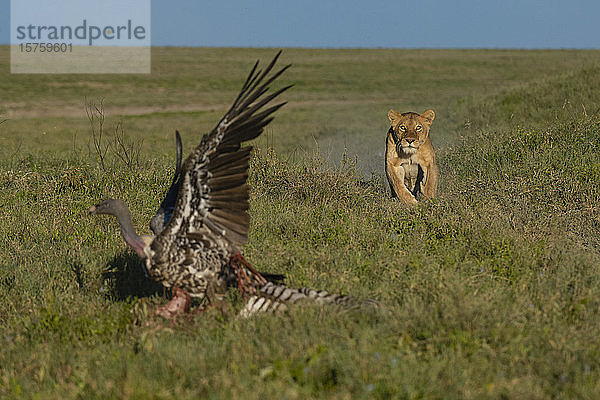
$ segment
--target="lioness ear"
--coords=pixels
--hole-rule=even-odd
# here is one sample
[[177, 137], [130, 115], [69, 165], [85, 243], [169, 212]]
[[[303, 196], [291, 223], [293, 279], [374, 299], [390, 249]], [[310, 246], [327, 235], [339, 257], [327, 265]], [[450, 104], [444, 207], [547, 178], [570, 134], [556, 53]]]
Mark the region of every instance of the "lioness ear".
[[400, 118], [401, 118], [401, 114], [393, 110], [390, 110], [388, 113], [388, 117], [393, 127], [394, 126], [395, 126]]
[[420, 115], [422, 118], [427, 119], [430, 125], [433, 121], [435, 117], [435, 115], [434, 111], [430, 109], [431, 110], [427, 110]]

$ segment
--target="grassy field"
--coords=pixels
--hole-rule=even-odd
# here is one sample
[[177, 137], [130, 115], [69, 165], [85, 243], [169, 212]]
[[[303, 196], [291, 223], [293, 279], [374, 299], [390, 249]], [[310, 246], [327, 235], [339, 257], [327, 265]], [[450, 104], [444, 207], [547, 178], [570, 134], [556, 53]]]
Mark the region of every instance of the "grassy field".
[[[173, 326], [152, 317], [152, 308], [166, 299], [163, 289], [144, 278], [139, 259], [124, 246], [114, 219], [87, 217], [88, 207], [106, 197], [121, 197], [132, 207], [134, 222], [144, 234], [170, 179], [174, 162], [173, 131], [181, 130], [186, 151], [192, 148], [226, 110], [255, 58], [270, 59], [274, 49], [153, 49], [152, 75], [9, 75], [7, 48], [0, 48], [0, 122], [0, 172], [0, 398], [233, 398], [336, 399], [385, 398], [595, 399], [600, 397], [600, 143], [600, 51], [422, 50], [285, 50], [282, 62], [295, 65], [278, 83], [297, 85], [284, 96], [289, 102], [259, 140], [251, 168], [251, 233], [243, 254], [260, 270], [286, 274], [288, 283], [378, 299], [385, 307], [381, 313], [340, 313], [325, 309], [296, 309], [283, 316], [265, 315], [247, 321], [213, 311]], [[404, 111], [436, 110], [432, 133], [442, 173], [438, 199], [408, 210], [389, 198], [382, 163], [388, 108]], [[102, 99], [106, 113], [104, 143], [113, 145], [120, 125], [135, 157], [126, 162], [109, 148], [103, 168], [93, 148], [84, 104]]]

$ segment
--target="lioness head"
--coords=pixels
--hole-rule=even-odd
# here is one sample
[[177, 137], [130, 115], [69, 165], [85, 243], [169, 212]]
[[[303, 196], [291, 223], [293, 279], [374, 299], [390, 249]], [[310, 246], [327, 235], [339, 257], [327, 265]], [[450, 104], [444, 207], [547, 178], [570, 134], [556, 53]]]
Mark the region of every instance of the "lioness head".
[[391, 109], [388, 113], [388, 117], [391, 123], [390, 130], [396, 146], [396, 150], [399, 155], [403, 153], [408, 154], [414, 154], [424, 142], [428, 139], [430, 127], [435, 117], [434, 110], [428, 110], [419, 115], [413, 112], [399, 113]]

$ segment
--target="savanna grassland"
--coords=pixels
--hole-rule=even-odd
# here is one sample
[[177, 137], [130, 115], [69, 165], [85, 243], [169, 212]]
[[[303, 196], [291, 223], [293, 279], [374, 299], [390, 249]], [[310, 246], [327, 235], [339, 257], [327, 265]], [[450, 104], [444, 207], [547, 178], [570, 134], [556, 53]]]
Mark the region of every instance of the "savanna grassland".
[[[294, 64], [275, 86], [296, 85], [283, 96], [288, 102], [259, 140], [251, 165], [251, 231], [243, 254], [261, 271], [286, 274], [288, 285], [313, 287], [380, 300], [382, 311], [341, 313], [327, 309], [309, 308], [244, 320], [234, 317], [239, 301], [232, 292], [232, 310], [224, 315], [216, 309], [173, 325], [152, 316], [152, 309], [168, 297], [164, 290], [144, 277], [139, 258], [124, 245], [114, 219], [87, 217], [88, 207], [107, 197], [123, 198], [130, 206], [139, 232], [149, 233], [148, 224], [171, 180], [175, 155], [173, 130], [181, 131], [187, 153], [218, 120], [236, 94], [254, 60], [272, 58], [274, 49], [153, 49], [151, 75], [10, 75], [7, 47], [0, 48], [0, 398], [164, 398], [401, 399], [462, 398], [493, 399], [600, 398], [600, 51], [432, 50], [284, 50], [281, 62]], [[382, 160], [388, 109], [437, 112], [431, 131], [441, 173], [439, 198], [408, 210], [389, 198]], [[95, 150], [93, 131], [102, 151]]]

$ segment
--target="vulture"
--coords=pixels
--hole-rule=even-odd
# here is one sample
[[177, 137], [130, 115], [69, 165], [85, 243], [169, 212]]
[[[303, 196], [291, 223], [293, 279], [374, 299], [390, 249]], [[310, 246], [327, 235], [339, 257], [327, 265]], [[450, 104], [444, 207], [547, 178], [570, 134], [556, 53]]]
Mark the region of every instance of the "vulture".
[[293, 85], [286, 86], [271, 93], [269, 87], [290, 65], [271, 73], [280, 55], [281, 50], [262, 72], [258, 69], [259, 61], [255, 63], [233, 104], [211, 132], [203, 136], [200, 143], [181, 165], [181, 138], [176, 132], [177, 158], [175, 174], [170, 188], [151, 222], [152, 236], [140, 236], [135, 231], [127, 205], [119, 199], [107, 199], [89, 209], [90, 214], [106, 214], [115, 216], [118, 220], [122, 236], [126, 242], [145, 262], [147, 275], [172, 290], [172, 299], [165, 305], [158, 308], [156, 314], [169, 319], [189, 310], [191, 297], [207, 300], [209, 304], [221, 302], [230, 287], [237, 287], [246, 300], [240, 315], [249, 316], [258, 312], [284, 310], [290, 304], [306, 300], [323, 304], [337, 304], [349, 309], [361, 303], [377, 304], [372, 300], [360, 302], [348, 296], [332, 294], [307, 288], [293, 289], [281, 284], [269, 282], [245, 260], [240, 251], [242, 245], [246, 243], [249, 224], [249, 190], [247, 182], [251, 146], [241, 147], [242, 143], [258, 137], [272, 120], [273, 114], [286, 103], [270, 104], [273, 100]]

